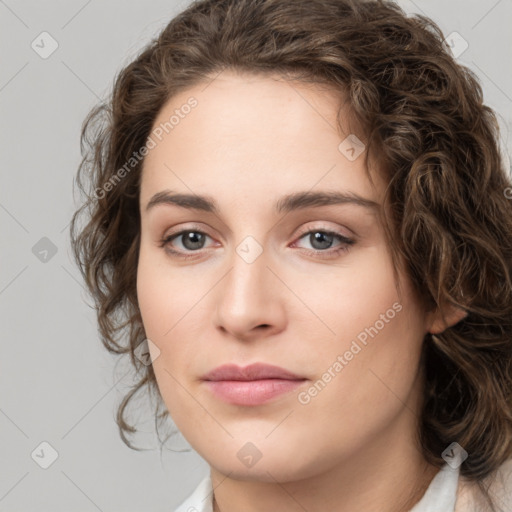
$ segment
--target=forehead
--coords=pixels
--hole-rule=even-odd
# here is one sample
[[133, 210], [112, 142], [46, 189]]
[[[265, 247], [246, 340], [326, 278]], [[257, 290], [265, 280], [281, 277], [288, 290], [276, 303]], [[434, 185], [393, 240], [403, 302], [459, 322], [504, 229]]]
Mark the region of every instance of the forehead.
[[348, 159], [342, 151], [353, 135], [363, 138], [359, 127], [346, 105], [344, 95], [332, 86], [289, 81], [277, 75], [263, 75], [241, 74], [225, 71], [208, 82], [199, 84], [177, 94], [168, 101], [154, 121], [152, 133], [160, 128], [161, 141], [154, 137], [156, 145], [145, 158], [141, 189], [141, 201], [162, 189], [203, 192], [207, 190], [218, 196], [227, 194], [235, 187], [239, 195], [266, 198], [273, 193], [289, 193], [299, 189], [311, 189], [316, 186], [336, 190], [341, 189], [367, 196], [371, 189], [365, 172], [364, 152], [354, 160]]

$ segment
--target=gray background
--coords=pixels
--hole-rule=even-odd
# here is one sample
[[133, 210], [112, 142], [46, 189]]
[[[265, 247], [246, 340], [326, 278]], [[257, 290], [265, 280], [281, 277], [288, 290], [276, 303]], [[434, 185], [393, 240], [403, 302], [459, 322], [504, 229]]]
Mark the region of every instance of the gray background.
[[[160, 454], [157, 448], [143, 453], [130, 450], [121, 442], [114, 419], [115, 408], [128, 386], [127, 363], [118, 364], [103, 348], [97, 336], [95, 316], [70, 256], [68, 226], [75, 205], [71, 185], [80, 160], [79, 145], [80, 126], [87, 113], [108, 91], [114, 75], [189, 2], [154, 0], [150, 3], [139, 0], [129, 2], [89, 0], [58, 1], [0, 0], [0, 103], [1, 127], [0, 140], [2, 183], [0, 190], [1, 253], [0, 272], [1, 349], [0, 393], [0, 511], [76, 512], [113, 511], [135, 512], [170, 511], [188, 495], [207, 472], [208, 465], [193, 451]], [[400, 0], [406, 11], [426, 14], [438, 23], [446, 36], [457, 30], [470, 45], [458, 59], [480, 76], [487, 102], [500, 115], [503, 148], [511, 155], [512, 99], [512, 0], [469, 1], [465, 0]], [[46, 440], [58, 453], [58, 459], [47, 469], [42, 469], [30, 456]], [[59, 43], [56, 51], [44, 60], [30, 45], [45, 30]], [[151, 417], [143, 425], [146, 433], [135, 439], [136, 444], [156, 448]], [[37, 251], [49, 245], [46, 236], [58, 252], [48, 254], [46, 263], [37, 258]], [[171, 443], [177, 450], [188, 446], [182, 437]]]

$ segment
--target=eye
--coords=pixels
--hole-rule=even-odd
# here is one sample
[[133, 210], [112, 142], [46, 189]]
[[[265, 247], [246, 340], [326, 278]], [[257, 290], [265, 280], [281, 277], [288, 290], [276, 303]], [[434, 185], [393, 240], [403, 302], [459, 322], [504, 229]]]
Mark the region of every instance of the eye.
[[[306, 239], [314, 248], [310, 249], [299, 247], [311, 255], [322, 258], [331, 258], [335, 257], [343, 252], [348, 251], [350, 246], [354, 244], [355, 240], [348, 238], [341, 234], [331, 230], [318, 228], [303, 232], [300, 236], [298, 240]], [[159, 246], [163, 248], [172, 255], [184, 259], [197, 257], [205, 246], [206, 239], [211, 237], [201, 230], [191, 227], [190, 229], [184, 230], [170, 234], [161, 240]], [[178, 242], [181, 247], [174, 248]], [[339, 245], [333, 245], [337, 239]], [[296, 242], [291, 246], [297, 246]]]
[[[356, 242], [352, 239], [348, 238], [341, 234], [334, 231], [323, 229], [314, 229], [307, 231], [300, 236], [299, 240], [306, 239], [314, 249], [306, 251], [315, 255], [322, 253], [322, 257], [332, 257], [350, 249], [348, 248]], [[332, 247], [335, 240], [338, 240], [339, 244], [333, 248]]]
[[[195, 254], [185, 254], [188, 252], [198, 252], [205, 247], [204, 246], [206, 238], [211, 238], [204, 232], [198, 229], [191, 228], [191, 229], [180, 231], [163, 238], [160, 242], [160, 247], [165, 247], [166, 251], [172, 254], [187, 259], [185, 258], [195, 257]], [[178, 247], [179, 250], [175, 250], [172, 246], [175, 241], [181, 243], [181, 247]]]

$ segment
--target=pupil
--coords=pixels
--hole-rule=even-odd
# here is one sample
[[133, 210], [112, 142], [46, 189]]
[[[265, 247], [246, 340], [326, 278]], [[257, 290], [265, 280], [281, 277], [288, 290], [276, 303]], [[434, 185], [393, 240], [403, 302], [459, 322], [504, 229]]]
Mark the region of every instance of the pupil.
[[[318, 249], [322, 249], [329, 248], [329, 247], [332, 243], [332, 239], [333, 235], [331, 235], [324, 233], [320, 232], [316, 232], [316, 233], [310, 235], [310, 236], [313, 248], [317, 242], [320, 242], [320, 247], [315, 247]], [[327, 241], [324, 239], [327, 238]]]
[[184, 246], [188, 248], [189, 249], [196, 249], [201, 248], [201, 245], [204, 240], [203, 239], [203, 235], [196, 232], [191, 231], [184, 234]]

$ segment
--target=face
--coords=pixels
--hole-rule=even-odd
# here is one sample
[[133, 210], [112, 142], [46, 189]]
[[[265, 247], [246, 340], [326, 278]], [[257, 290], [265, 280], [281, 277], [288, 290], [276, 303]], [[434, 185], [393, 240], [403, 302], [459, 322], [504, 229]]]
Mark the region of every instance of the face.
[[[154, 146], [145, 159], [140, 190], [141, 238], [137, 283], [138, 300], [160, 392], [174, 422], [191, 445], [211, 466], [235, 478], [295, 480], [314, 475], [374, 450], [393, 436], [411, 437], [422, 384], [418, 377], [420, 348], [427, 329], [426, 317], [405, 274], [400, 273], [398, 291], [389, 250], [377, 213], [385, 185], [377, 176], [372, 186], [365, 171], [362, 149], [349, 135], [357, 133], [342, 108], [343, 130], [336, 130], [336, 113], [342, 102], [340, 94], [323, 86], [292, 83], [280, 78], [223, 73], [210, 83], [191, 88], [172, 98], [154, 122]], [[292, 374], [250, 373], [207, 375], [221, 365], [232, 364], [244, 368], [255, 363], [274, 365]], [[155, 131], [174, 115], [173, 127]]]

